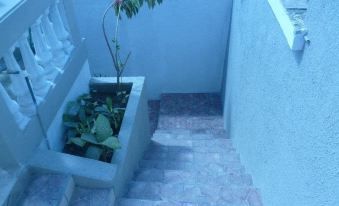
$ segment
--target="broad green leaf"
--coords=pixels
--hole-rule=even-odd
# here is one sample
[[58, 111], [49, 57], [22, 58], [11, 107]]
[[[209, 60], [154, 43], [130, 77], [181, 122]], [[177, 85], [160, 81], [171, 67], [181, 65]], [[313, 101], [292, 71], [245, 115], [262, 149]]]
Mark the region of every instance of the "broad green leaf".
[[100, 143], [102, 145], [114, 150], [116, 149], [120, 149], [121, 147], [120, 143], [117, 137], [112, 136], [110, 137], [109, 137], [104, 141]]
[[95, 146], [89, 146], [85, 154], [86, 157], [92, 159], [99, 160], [104, 150], [102, 148]]
[[70, 142], [78, 146], [83, 147], [86, 145], [86, 141], [85, 141], [80, 138], [72, 138], [71, 137]]
[[108, 137], [112, 136], [113, 132], [112, 128], [111, 128], [109, 120], [103, 115], [101, 114], [99, 114], [95, 122], [96, 133], [96, 137], [98, 142], [102, 142], [108, 138]]
[[87, 133], [85, 133], [81, 135], [81, 139], [92, 144], [99, 144], [97, 141], [96, 137], [94, 135]]

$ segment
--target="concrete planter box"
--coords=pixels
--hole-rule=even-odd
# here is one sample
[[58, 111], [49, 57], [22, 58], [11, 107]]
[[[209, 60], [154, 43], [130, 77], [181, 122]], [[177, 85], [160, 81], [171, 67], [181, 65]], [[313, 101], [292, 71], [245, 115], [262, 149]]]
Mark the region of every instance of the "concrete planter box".
[[61, 117], [67, 102], [75, 97], [87, 92], [89, 83], [102, 84], [110, 84], [115, 83], [115, 77], [90, 77], [88, 70], [85, 66], [78, 77], [64, 101], [48, 130], [49, 138], [52, 145], [52, 150], [46, 150], [43, 144], [38, 149], [28, 163], [31, 169], [41, 172], [45, 171], [50, 172], [59, 172], [73, 175], [76, 184], [82, 186], [100, 188], [108, 188], [113, 187], [115, 192], [115, 196], [119, 197], [124, 193], [126, 184], [132, 177], [135, 169], [138, 165], [138, 163], [149, 143], [151, 135], [150, 134], [147, 101], [147, 97], [144, 77], [129, 77], [123, 78], [123, 83], [132, 83], [132, 88], [120, 131], [118, 137], [123, 148], [115, 151], [111, 164], [78, 156], [62, 153], [63, 144], [62, 135], [62, 122]]

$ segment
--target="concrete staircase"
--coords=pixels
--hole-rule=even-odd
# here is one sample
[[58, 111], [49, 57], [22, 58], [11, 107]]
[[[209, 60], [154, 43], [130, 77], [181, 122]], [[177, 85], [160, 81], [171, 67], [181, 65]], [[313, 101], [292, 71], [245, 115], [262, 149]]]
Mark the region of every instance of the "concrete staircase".
[[241, 164], [239, 155], [233, 147], [231, 141], [226, 135], [222, 125], [223, 124], [220, 98], [215, 94], [163, 94], [160, 102], [154, 102], [150, 104], [151, 124], [155, 130], [149, 148], [145, 153], [139, 168], [130, 184], [126, 195], [122, 198], [115, 200], [113, 188], [104, 189], [94, 188], [86, 188], [75, 185], [72, 175], [37, 172], [27, 172], [21, 176], [22, 181], [16, 181], [19, 185], [17, 191], [12, 191], [7, 201], [3, 206], [15, 206], [19, 205], [28, 206], [129, 206], [262, 206], [258, 190], [253, 185], [251, 176], [246, 173], [245, 169]]
[[211, 94], [192, 94], [186, 95], [164, 94], [160, 102], [160, 112], [158, 128], [154, 133], [151, 144], [142, 161], [139, 168], [129, 186], [129, 190], [125, 196], [118, 201], [118, 206], [262, 206], [258, 190], [253, 185], [251, 176], [246, 173], [245, 169], [241, 164], [239, 156], [222, 128], [222, 121], [221, 102], [217, 95]]

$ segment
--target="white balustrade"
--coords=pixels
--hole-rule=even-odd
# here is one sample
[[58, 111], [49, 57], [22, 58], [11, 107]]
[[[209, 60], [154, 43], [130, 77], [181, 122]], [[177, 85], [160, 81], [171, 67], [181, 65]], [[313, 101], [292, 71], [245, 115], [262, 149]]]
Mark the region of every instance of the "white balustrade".
[[[27, 31], [19, 41], [19, 46], [23, 60], [25, 68], [29, 75], [29, 79], [31, 80], [35, 96], [43, 99], [48, 92], [51, 86], [53, 85], [52, 82], [48, 81], [46, 78], [44, 70], [37, 62], [35, 57], [30, 47], [27, 37], [28, 37]], [[39, 100], [38, 98], [36, 99]]]
[[57, 66], [53, 60], [53, 56], [51, 52], [51, 48], [49, 47], [43, 34], [41, 28], [41, 18], [39, 18], [36, 23], [32, 25], [31, 29], [32, 39], [34, 46], [36, 55], [35, 55], [37, 60], [40, 65], [44, 68], [47, 80], [51, 81], [55, 81], [54, 80], [58, 74], [62, 73], [62, 69]]
[[47, 43], [51, 49], [53, 56], [54, 61], [57, 66], [61, 68], [63, 68], [68, 58], [68, 56], [65, 50], [64, 49], [63, 43], [57, 38], [53, 25], [50, 21], [49, 16], [48, 18], [49, 12], [49, 8], [42, 17], [42, 29], [44, 33], [44, 35], [47, 41]]
[[20, 108], [17, 102], [11, 99], [7, 92], [1, 83], [0, 84], [0, 95], [9, 110], [12, 114], [14, 116], [15, 120], [19, 126], [20, 129], [23, 129], [27, 124], [29, 120], [29, 118], [25, 116], [20, 112]]
[[10, 89], [11, 91], [15, 96], [18, 104], [22, 113], [27, 116], [32, 116], [36, 113], [32, 98], [29, 91], [27, 86], [26, 81], [23, 75], [20, 67], [17, 61], [14, 56], [13, 51], [14, 53], [14, 48], [12, 48], [4, 55], [4, 59], [7, 69], [8, 73], [19, 73], [17, 74], [11, 74], [9, 75], [11, 82]]
[[[74, 48], [70, 31], [68, 26], [64, 8], [60, 0], [55, 0], [54, 4], [47, 8], [43, 14], [38, 18], [34, 24], [30, 26], [31, 38], [34, 48], [32, 48], [28, 39], [28, 32], [25, 32], [20, 39], [15, 42], [2, 57], [10, 79], [10, 85], [6, 88], [0, 82], [0, 100], [5, 103], [15, 119], [19, 127], [22, 129], [26, 126], [30, 118], [36, 114], [36, 106], [34, 103], [31, 92], [26, 81], [31, 84], [34, 95], [38, 104], [42, 102], [52, 86], [57, 76], [63, 73], [64, 67]], [[19, 48], [22, 59], [17, 59], [13, 53]]]
[[56, 1], [56, 2], [52, 7], [50, 12], [50, 16], [57, 36], [59, 40], [63, 43], [64, 49], [68, 55], [69, 55], [74, 48], [74, 47], [71, 42], [71, 37], [69, 33], [66, 29], [66, 23], [65, 21], [64, 23], [59, 10], [60, 8], [59, 3], [60, 5], [60, 1]]

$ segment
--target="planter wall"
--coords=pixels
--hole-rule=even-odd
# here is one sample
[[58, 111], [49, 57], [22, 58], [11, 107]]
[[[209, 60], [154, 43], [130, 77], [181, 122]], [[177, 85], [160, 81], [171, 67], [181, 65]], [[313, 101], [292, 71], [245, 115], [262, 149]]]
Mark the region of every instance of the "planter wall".
[[105, 83], [115, 83], [115, 78], [90, 78], [86, 64], [85, 64], [77, 79], [73, 85], [57, 114], [48, 132], [55, 135], [50, 137], [54, 151], [48, 151], [42, 145], [34, 155], [29, 164], [33, 168], [37, 170], [45, 170], [64, 173], [68, 173], [74, 176], [76, 184], [88, 187], [105, 188], [114, 187], [116, 196], [120, 196], [125, 190], [126, 183], [130, 180], [142, 156], [150, 141], [150, 137], [147, 101], [147, 97], [145, 85], [145, 80], [143, 77], [123, 78], [123, 82], [131, 82], [133, 84], [126, 110], [119, 135], [119, 139], [123, 148], [116, 151], [113, 157], [111, 164], [81, 157], [67, 154], [61, 152], [63, 147], [62, 140], [62, 114], [68, 101], [71, 100], [87, 91], [89, 81], [96, 84]]

